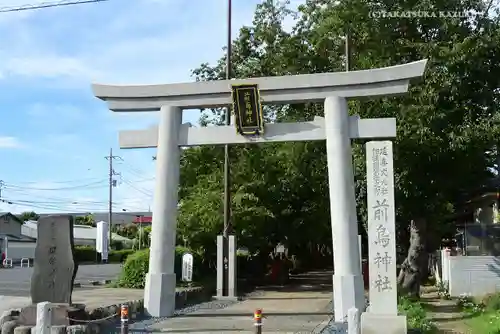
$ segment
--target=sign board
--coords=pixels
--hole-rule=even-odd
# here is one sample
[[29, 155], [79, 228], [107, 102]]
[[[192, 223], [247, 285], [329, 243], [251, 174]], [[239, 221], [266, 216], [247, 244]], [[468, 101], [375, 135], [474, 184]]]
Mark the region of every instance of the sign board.
[[243, 84], [239, 85], [231, 85], [232, 93], [233, 108], [235, 116], [237, 132], [243, 135], [255, 135], [262, 134], [264, 130], [263, 116], [258, 85], [254, 84]]
[[101, 254], [101, 258], [104, 262], [108, 260], [108, 246], [109, 248], [108, 241], [109, 225], [107, 222], [101, 221], [97, 223], [96, 232], [96, 251]]
[[182, 273], [181, 277], [182, 281], [186, 282], [190, 282], [192, 281], [193, 271], [193, 255], [189, 253], [185, 253], [182, 258]]

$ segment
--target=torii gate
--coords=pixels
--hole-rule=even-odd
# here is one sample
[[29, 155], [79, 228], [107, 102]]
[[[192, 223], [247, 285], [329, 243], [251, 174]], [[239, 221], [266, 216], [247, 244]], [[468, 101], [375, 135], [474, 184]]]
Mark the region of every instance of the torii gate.
[[[364, 292], [359, 260], [358, 235], [351, 147], [350, 140], [360, 138], [390, 138], [396, 136], [396, 118], [364, 119], [348, 115], [347, 98], [354, 97], [384, 96], [406, 93], [411, 79], [423, 76], [427, 59], [402, 65], [360, 71], [298, 75], [245, 79], [158, 85], [118, 86], [94, 84], [93, 89], [95, 96], [107, 102], [109, 109], [118, 112], [160, 111], [160, 119], [158, 127], [143, 130], [121, 131], [119, 135], [120, 148], [144, 148], [157, 147], [156, 172], [149, 271], [146, 278], [145, 297], [145, 308], [151, 316], [170, 316], [174, 313], [176, 277], [174, 271], [174, 258], [180, 160], [180, 147], [188, 146], [297, 141], [326, 140], [326, 145], [335, 272], [333, 278], [335, 319], [345, 319], [350, 308], [364, 309]], [[313, 121], [305, 122], [267, 124], [263, 135], [255, 137], [240, 136], [232, 126], [192, 127], [190, 123], [182, 124], [182, 109], [224, 107], [232, 104], [230, 87], [238, 84], [258, 84], [262, 104], [283, 104], [313, 102], [324, 102], [324, 118], [316, 117]]]

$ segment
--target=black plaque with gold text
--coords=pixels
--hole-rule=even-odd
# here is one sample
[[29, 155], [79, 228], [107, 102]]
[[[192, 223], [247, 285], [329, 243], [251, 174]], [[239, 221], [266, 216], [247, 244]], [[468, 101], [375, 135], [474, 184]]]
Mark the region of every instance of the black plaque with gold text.
[[236, 128], [238, 133], [244, 135], [255, 135], [262, 134], [264, 130], [263, 127], [263, 120], [262, 109], [258, 87], [256, 84], [243, 84], [241, 85], [232, 85], [232, 91], [233, 109], [235, 114], [236, 122]]

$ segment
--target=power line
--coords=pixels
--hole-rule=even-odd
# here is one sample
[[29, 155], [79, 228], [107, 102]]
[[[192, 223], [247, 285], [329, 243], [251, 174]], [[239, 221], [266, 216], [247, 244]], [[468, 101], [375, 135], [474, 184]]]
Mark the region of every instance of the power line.
[[[77, 179], [58, 181], [50, 181], [51, 184], [62, 184], [81, 183], [86, 183], [91, 182], [97, 180], [102, 180], [102, 178], [90, 177], [88, 178]], [[22, 186], [32, 184], [38, 184], [41, 182], [39, 181], [16, 181], [16, 184], [21, 184]]]
[[151, 199], [153, 196], [153, 194], [147, 190], [145, 189], [139, 188], [141, 187], [136, 186], [129, 181], [122, 178], [122, 181], [130, 187], [135, 190], [141, 193], [146, 196], [150, 197]]
[[[102, 179], [94, 185], [83, 185], [68, 187], [54, 188], [28, 187], [12, 185], [3, 188], [9, 193], [8, 198], [22, 198], [28, 202], [47, 203], [72, 203], [74, 202], [90, 204], [95, 204], [108, 203], [108, 201], [100, 200], [80, 200], [71, 193], [76, 192], [84, 191], [108, 187], [108, 179]], [[132, 188], [139, 188], [137, 191], [142, 193], [149, 197], [153, 196], [152, 195], [151, 191], [145, 188], [140, 186], [141, 183], [154, 180], [154, 178], [143, 178], [127, 179], [125, 183]], [[126, 206], [129, 202], [135, 199], [123, 199], [119, 201], [113, 201], [114, 205]], [[64, 195], [54, 195], [55, 190], [64, 190]], [[2, 190], [2, 181], [0, 181], [0, 192]], [[115, 172], [114, 174], [120, 174]], [[57, 193], [63, 193], [62, 191]]]
[[36, 191], [62, 191], [66, 190], [85, 189], [93, 189], [101, 187], [105, 186], [104, 185], [105, 179], [101, 179], [100, 181], [92, 182], [86, 184], [80, 185], [71, 186], [55, 188], [43, 188], [31, 187], [12, 185], [8, 183], [5, 183], [4, 186], [5, 189], [20, 189]]
[[35, 4], [28, 4], [20, 6], [16, 6], [0, 7], [0, 13], [13, 12], [42, 9], [47, 8], [60, 7], [74, 5], [86, 4], [102, 2], [108, 1], [110, 0], [63, 0], [61, 1], [43, 2]]
[[[79, 211], [88, 212], [101, 212], [107, 209], [108, 205], [107, 201], [100, 202], [91, 203], [93, 202], [83, 202], [81, 201], [75, 202], [57, 203], [32, 200], [27, 200], [8, 197], [0, 199], [0, 202], [12, 205], [22, 206], [30, 209], [26, 209], [26, 212], [34, 208], [51, 210], [71, 212]], [[119, 210], [123, 210], [123, 205], [118, 203], [113, 203], [112, 205], [114, 209]]]
[[151, 175], [151, 173], [146, 172], [139, 168], [133, 166], [126, 161], [125, 160], [120, 162], [120, 166], [122, 166], [126, 168], [130, 173], [136, 175], [134, 176], [143, 177], [146, 175]]
[[59, 211], [74, 211], [78, 210], [79, 211], [90, 212], [99, 211], [104, 209], [106, 203], [103, 203], [103, 207], [91, 206], [80, 206], [68, 204], [69, 205], [55, 205], [39, 203], [28, 201], [17, 200], [8, 198], [0, 200], [2, 202], [11, 205], [15, 205], [19, 206], [28, 207], [31, 209], [35, 208], [40, 209], [52, 210]]

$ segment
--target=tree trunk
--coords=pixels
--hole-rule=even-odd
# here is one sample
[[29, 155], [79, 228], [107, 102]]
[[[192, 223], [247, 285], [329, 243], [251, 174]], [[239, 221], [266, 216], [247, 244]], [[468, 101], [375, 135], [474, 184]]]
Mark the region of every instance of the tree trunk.
[[418, 298], [420, 295], [420, 286], [424, 277], [428, 263], [427, 262], [426, 244], [425, 239], [426, 223], [425, 219], [416, 219], [411, 221], [410, 226], [410, 245], [408, 250], [408, 254], [401, 267], [398, 279], [398, 284], [404, 293], [405, 292], [410, 296]]

